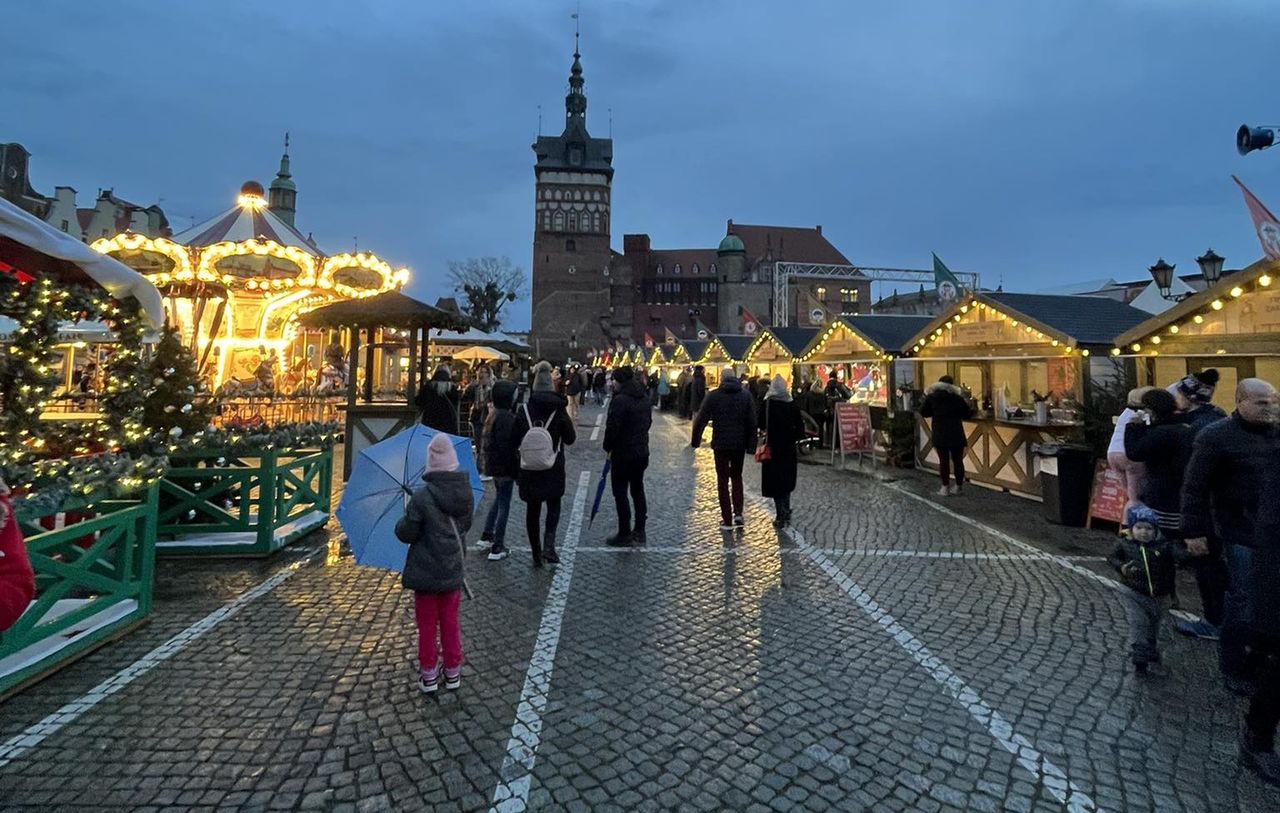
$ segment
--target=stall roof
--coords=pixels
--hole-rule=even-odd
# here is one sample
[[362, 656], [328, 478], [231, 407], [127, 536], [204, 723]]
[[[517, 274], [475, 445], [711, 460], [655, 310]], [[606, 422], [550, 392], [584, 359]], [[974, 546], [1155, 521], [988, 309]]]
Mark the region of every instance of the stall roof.
[[870, 344], [886, 352], [900, 352], [910, 347], [915, 336], [919, 333], [934, 319], [930, 316], [874, 314], [843, 315], [839, 319]]
[[1159, 332], [1170, 325], [1186, 320], [1196, 314], [1208, 311], [1214, 300], [1230, 296], [1230, 291], [1237, 286], [1246, 287], [1265, 275], [1273, 277], [1280, 273], [1280, 263], [1264, 258], [1233, 274], [1229, 278], [1225, 275], [1213, 286], [1192, 295], [1161, 313], [1155, 315], [1143, 314], [1149, 317], [1115, 337], [1114, 342], [1117, 347], [1143, 340], [1151, 334]]
[[691, 361], [696, 362], [700, 361], [705, 353], [710, 341], [702, 340], [688, 340], [682, 342], [686, 352]]
[[769, 327], [765, 329], [792, 357], [799, 357], [820, 332], [818, 328], [790, 327]]
[[0, 249], [30, 265], [24, 269], [34, 276], [50, 273], [65, 281], [86, 278], [102, 287], [117, 299], [136, 298], [148, 320], [157, 327], [164, 322], [162, 297], [156, 287], [142, 275], [115, 259], [95, 251], [79, 240], [41, 221], [6, 200], [0, 199]]
[[731, 360], [741, 361], [755, 340], [755, 336], [732, 334], [717, 334], [714, 338], [719, 342]]
[[983, 303], [1041, 330], [1056, 334], [1055, 338], [1081, 345], [1112, 345], [1118, 336], [1144, 321], [1150, 315], [1129, 305], [1101, 297], [993, 292], [979, 292], [961, 300], [942, 314], [932, 319], [906, 341], [901, 347], [908, 349], [917, 342], [925, 340], [935, 329], [952, 319], [972, 302]]
[[342, 301], [313, 310], [301, 316], [300, 321], [306, 327], [332, 328], [354, 326], [366, 327], [429, 328], [441, 327], [464, 330], [468, 327], [465, 319], [415, 299], [397, 291], [389, 291], [375, 296]]

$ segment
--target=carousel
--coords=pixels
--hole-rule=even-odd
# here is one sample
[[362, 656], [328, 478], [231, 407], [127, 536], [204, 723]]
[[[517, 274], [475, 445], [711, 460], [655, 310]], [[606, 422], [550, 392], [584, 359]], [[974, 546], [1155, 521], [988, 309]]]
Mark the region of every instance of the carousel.
[[[299, 329], [298, 320], [304, 312], [332, 303], [369, 297], [402, 288], [409, 280], [409, 269], [397, 269], [368, 251], [328, 255], [293, 226], [292, 198], [286, 211], [268, 204], [261, 183], [245, 182], [233, 207], [170, 238], [151, 238], [130, 232], [95, 241], [91, 246], [140, 272], [163, 293], [166, 319], [178, 329], [198, 360], [199, 372], [210, 388], [224, 397], [319, 396], [340, 394], [347, 388], [345, 354], [335, 332]], [[287, 179], [287, 154], [282, 164], [282, 175]], [[272, 190], [274, 203], [279, 177]]]

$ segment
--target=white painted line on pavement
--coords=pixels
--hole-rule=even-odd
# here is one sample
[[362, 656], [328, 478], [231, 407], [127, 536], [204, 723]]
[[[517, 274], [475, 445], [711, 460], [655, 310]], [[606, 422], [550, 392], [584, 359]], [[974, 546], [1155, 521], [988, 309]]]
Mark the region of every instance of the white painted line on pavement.
[[247, 606], [273, 590], [296, 573], [307, 560], [301, 560], [290, 565], [180, 632], [130, 665], [105, 680], [78, 699], [70, 702], [0, 745], [0, 768], [5, 767], [109, 697], [187, 647], [222, 622], [238, 613]]
[[1098, 807], [1091, 797], [1069, 779], [1061, 769], [1040, 752], [973, 689], [958, 675], [931, 652], [923, 642], [904, 627], [834, 563], [826, 554], [810, 545], [799, 531], [791, 528], [786, 531], [796, 545], [842, 590], [939, 684], [962, 705], [974, 720], [983, 725], [995, 740], [1015, 757], [1019, 763], [1027, 771], [1070, 811], [1098, 811]]
[[1032, 557], [1052, 562], [1110, 589], [1118, 590], [1123, 588], [1122, 584], [1116, 580], [1077, 564], [1067, 557], [1049, 553], [986, 524], [954, 511], [923, 496], [914, 493], [894, 483], [878, 483], [884, 487], [902, 495], [922, 503], [945, 515], [978, 529], [1016, 548], [1027, 551]]
[[[770, 555], [799, 553], [795, 550], [787, 548], [780, 549], [765, 545], [725, 545], [713, 543], [704, 543], [693, 546], [651, 545], [635, 546], [584, 546], [577, 549], [579, 553], [630, 553], [693, 554], [717, 553], [732, 554], [766, 554]], [[1013, 561], [1019, 562], [1047, 561], [1043, 555], [1023, 554], [1008, 554], [884, 549], [850, 549], [834, 554], [835, 558], [863, 557], [882, 558], [919, 558], [949, 560]], [[1105, 561], [1104, 557], [1070, 557], [1074, 559], [1089, 561]]]
[[560, 548], [561, 561], [557, 566], [545, 603], [538, 634], [533, 650], [500, 773], [501, 783], [495, 789], [490, 813], [515, 813], [526, 810], [536, 755], [540, 743], [543, 715], [546, 709], [564, 612], [568, 597], [591, 477], [590, 471], [583, 471], [580, 475], [563, 544]]
[[603, 423], [605, 415], [607, 412], [609, 403], [609, 399], [606, 399], [602, 410], [597, 416], [594, 428], [590, 437], [590, 441], [594, 442], [598, 440]]

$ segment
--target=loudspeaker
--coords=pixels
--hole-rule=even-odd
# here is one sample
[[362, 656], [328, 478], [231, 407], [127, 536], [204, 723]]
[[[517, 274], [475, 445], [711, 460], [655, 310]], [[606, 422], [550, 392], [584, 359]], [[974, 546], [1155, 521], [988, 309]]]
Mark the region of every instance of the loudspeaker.
[[1238, 151], [1241, 155], [1245, 155], [1252, 151], [1269, 148], [1274, 144], [1277, 128], [1268, 126], [1252, 127], [1241, 125], [1237, 132], [1236, 141]]

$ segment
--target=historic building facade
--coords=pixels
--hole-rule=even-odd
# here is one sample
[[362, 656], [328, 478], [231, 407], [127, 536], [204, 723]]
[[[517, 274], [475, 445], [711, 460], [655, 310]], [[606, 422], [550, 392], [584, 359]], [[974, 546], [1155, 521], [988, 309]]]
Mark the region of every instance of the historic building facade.
[[589, 349], [631, 342], [630, 281], [628, 269], [617, 263], [610, 243], [613, 166], [612, 139], [591, 137], [586, 124], [587, 99], [580, 55], [576, 46], [565, 104], [565, 127], [560, 136], [539, 136], [533, 147], [536, 157], [531, 323], [533, 343], [537, 354], [553, 359], [584, 358]]

